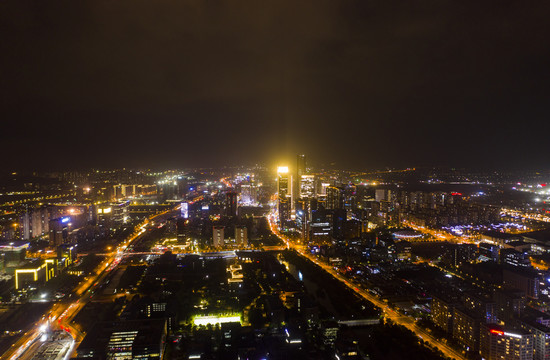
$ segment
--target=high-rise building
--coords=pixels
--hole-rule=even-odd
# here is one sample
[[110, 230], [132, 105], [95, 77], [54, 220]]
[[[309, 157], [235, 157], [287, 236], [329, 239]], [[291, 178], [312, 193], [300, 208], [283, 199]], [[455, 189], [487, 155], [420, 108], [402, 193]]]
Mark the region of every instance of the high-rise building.
[[333, 186], [329, 186], [326, 190], [326, 209], [332, 210], [335, 209], [343, 209], [344, 207], [344, 189], [339, 187]]
[[121, 226], [127, 222], [129, 218], [129, 209], [130, 201], [123, 201], [115, 203], [113, 203], [111, 208], [112, 212], [111, 218], [113, 222], [114, 226]]
[[245, 247], [249, 246], [248, 245], [248, 240], [247, 227], [245, 226], [236, 226], [235, 229], [235, 238], [237, 245], [241, 245]]
[[189, 217], [189, 203], [184, 201], [184, 202], [181, 203], [181, 215], [183, 219], [188, 219]]
[[394, 194], [390, 189], [379, 188], [375, 190], [375, 199], [377, 202], [386, 201], [391, 201]]
[[466, 292], [463, 296], [462, 303], [466, 309], [472, 312], [485, 323], [498, 323], [497, 306], [496, 302], [492, 301], [489, 295], [472, 292]]
[[330, 241], [330, 236], [332, 232], [332, 222], [327, 217], [326, 211], [323, 209], [319, 209], [313, 210], [312, 208], [311, 213], [311, 221], [309, 225], [309, 240], [314, 243], [321, 243], [325, 242]]
[[342, 240], [344, 237], [345, 226], [347, 221], [346, 211], [343, 209], [335, 209], [327, 211], [327, 219], [329, 219], [332, 225], [332, 238]]
[[258, 203], [258, 186], [254, 184], [250, 183], [252, 184], [242, 184], [241, 187], [241, 204], [245, 206], [256, 206]]
[[293, 174], [293, 178], [294, 180], [292, 186], [292, 200], [291, 207], [292, 211], [296, 211], [297, 202], [301, 196], [301, 176], [307, 174], [306, 163], [306, 157], [302, 154], [297, 155], [297, 160], [295, 172]]
[[432, 299], [432, 321], [439, 327], [448, 333], [452, 333], [453, 325], [453, 316], [455, 304], [452, 300], [434, 296]]
[[522, 290], [512, 289], [500, 289], [494, 292], [494, 299], [496, 303], [497, 309], [497, 315], [498, 319], [506, 322], [511, 321], [516, 317], [521, 317], [524, 310], [526, 306], [526, 301], [525, 294]]
[[499, 360], [503, 359], [512, 360], [529, 360], [533, 359], [534, 351], [534, 335], [522, 330], [505, 328], [495, 325], [483, 325], [480, 334], [480, 353], [483, 358], [489, 360]]
[[550, 328], [546, 325], [548, 325], [548, 318], [529, 318], [531, 317], [518, 320], [518, 324], [521, 329], [526, 331], [534, 335], [534, 353], [533, 360], [545, 360], [550, 358]]
[[288, 167], [278, 167], [277, 174], [277, 186], [278, 194], [277, 201], [279, 220], [280, 224], [284, 226], [291, 218], [291, 199], [292, 185], [291, 178]]
[[452, 325], [452, 332], [453, 338], [457, 339], [458, 341], [471, 350], [478, 351], [479, 347], [480, 319], [474, 314], [472, 312], [462, 308], [455, 308]]
[[59, 218], [50, 220], [49, 225], [49, 238], [50, 246], [55, 247], [68, 242], [69, 229], [70, 225], [71, 217], [63, 217]]
[[299, 190], [300, 198], [302, 199], [309, 198], [313, 198], [315, 195], [315, 179], [314, 175], [301, 175], [299, 179], [300, 179], [300, 185], [299, 183], [300, 188]]
[[297, 156], [297, 165], [296, 172], [298, 176], [298, 178], [303, 175], [307, 174], [307, 168], [306, 157], [304, 154], [300, 154], [298, 155]]
[[49, 233], [49, 223], [50, 217], [48, 209], [46, 206], [42, 207], [28, 209], [21, 215], [19, 220], [20, 230], [20, 236], [22, 240], [28, 240], [42, 236]]
[[296, 228], [301, 234], [302, 240], [309, 240], [309, 227], [311, 220], [311, 202], [315, 200], [312, 198], [305, 197], [297, 201], [296, 214], [295, 218], [296, 222]]
[[327, 188], [332, 185], [331, 184], [327, 182], [321, 182], [320, 187], [319, 187], [317, 196], [320, 197], [325, 197], [327, 193]]
[[230, 217], [235, 217], [237, 214], [237, 193], [232, 191], [228, 191], [226, 194], [226, 215]]
[[505, 286], [510, 288], [522, 290], [526, 295], [528, 297], [532, 299], [537, 299], [539, 296], [539, 291], [540, 277], [535, 271], [527, 269], [521, 269], [517, 267], [508, 267], [503, 269], [503, 282]]
[[222, 247], [224, 244], [224, 227], [222, 226], [214, 226], [213, 229], [213, 246], [216, 247]]

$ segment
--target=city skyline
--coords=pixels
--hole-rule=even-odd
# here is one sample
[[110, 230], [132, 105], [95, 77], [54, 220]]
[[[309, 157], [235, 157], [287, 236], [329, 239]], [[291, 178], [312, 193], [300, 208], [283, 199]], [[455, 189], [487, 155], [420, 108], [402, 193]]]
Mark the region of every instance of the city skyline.
[[550, 189], [550, 171], [511, 172], [448, 170], [355, 171], [313, 168], [308, 154], [295, 154], [293, 161], [274, 167], [203, 168], [165, 171], [123, 169], [43, 172], [30, 177], [15, 173], [0, 181], [0, 328], [0, 358], [8, 360], [75, 358], [98, 359], [237, 359], [245, 356], [250, 359], [373, 360], [397, 359], [450, 360], [506, 359], [543, 360], [550, 351], [550, 270]]
[[141, 0], [52, 2], [9, 0], [0, 2], [0, 153], [0, 360], [245, 360], [550, 360], [550, 105], [550, 3], [368, 0]]

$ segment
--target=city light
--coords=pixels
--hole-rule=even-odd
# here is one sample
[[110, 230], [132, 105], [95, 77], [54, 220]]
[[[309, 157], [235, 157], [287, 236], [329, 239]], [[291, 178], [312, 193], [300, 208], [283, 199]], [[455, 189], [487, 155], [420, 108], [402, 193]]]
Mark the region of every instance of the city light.
[[230, 323], [241, 322], [241, 315], [223, 315], [215, 316], [217, 315], [208, 316], [204, 316], [198, 315], [193, 318], [193, 322], [195, 326], [217, 325], [224, 323]]

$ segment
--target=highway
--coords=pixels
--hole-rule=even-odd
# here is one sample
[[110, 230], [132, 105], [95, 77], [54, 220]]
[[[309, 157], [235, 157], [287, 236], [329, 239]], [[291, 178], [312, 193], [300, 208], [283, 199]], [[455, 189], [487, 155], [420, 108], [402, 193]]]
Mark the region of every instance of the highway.
[[272, 232], [287, 244], [287, 247], [296, 250], [298, 254], [314, 263], [350, 288], [365, 299], [369, 301], [382, 310], [385, 318], [405, 327], [417, 335], [421, 339], [431, 346], [437, 348], [447, 357], [459, 360], [465, 359], [464, 354], [454, 349], [432, 336], [430, 332], [416, 325], [415, 319], [409, 316], [403, 315], [392, 309], [383, 301], [378, 297], [372, 294], [367, 290], [363, 288], [363, 285], [345, 278], [331, 266], [318, 260], [315, 256], [305, 251], [304, 246], [296, 246], [291, 240], [280, 233], [277, 227], [274, 214], [268, 218]]
[[[171, 209], [155, 215], [146, 220], [141, 224], [136, 227], [136, 232], [123, 242], [118, 245], [95, 270], [93, 274], [88, 276], [87, 280], [80, 284], [74, 291], [74, 295], [71, 302], [60, 302], [54, 303], [48, 312], [44, 314], [41, 322], [36, 323], [34, 327], [28, 331], [7, 351], [0, 358], [0, 360], [23, 360], [32, 359], [34, 355], [40, 352], [41, 347], [41, 339], [44, 334], [51, 330], [63, 330], [70, 334], [74, 340], [74, 345], [70, 353], [72, 353], [83, 339], [85, 334], [71, 323], [72, 320], [78, 313], [91, 299], [95, 291], [102, 283], [110, 273], [118, 267], [121, 258], [124, 254], [129, 246], [135, 243], [148, 229], [153, 221], [162, 221], [171, 216], [178, 209], [179, 205], [176, 209]], [[72, 355], [68, 354], [67, 358]]]

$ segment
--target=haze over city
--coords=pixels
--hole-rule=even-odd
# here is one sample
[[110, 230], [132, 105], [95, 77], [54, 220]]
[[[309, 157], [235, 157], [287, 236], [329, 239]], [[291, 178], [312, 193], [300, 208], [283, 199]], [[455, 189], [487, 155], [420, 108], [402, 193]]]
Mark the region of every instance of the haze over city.
[[[312, 161], [355, 169], [423, 166], [536, 168], [547, 166], [549, 75], [549, 3], [538, 2], [527, 5], [513, 1], [472, 3], [440, 1], [299, 1], [258, 2], [132, 1], [109, 2], [85, 1], [54, 5], [37, 2], [10, 1], [1, 3], [0, 20], [2, 26], [0, 104], [4, 121], [0, 140], [4, 167], [12, 169], [107, 167], [193, 167], [270, 163], [301, 153], [311, 154]], [[48, 154], [47, 160], [36, 154]]]
[[0, 360], [401, 360], [546, 360], [550, 358], [550, 129], [548, 101], [550, 97], [550, 2], [501, 2], [332, 0], [80, 1], [76, 2], [0, 1], [0, 153]]

